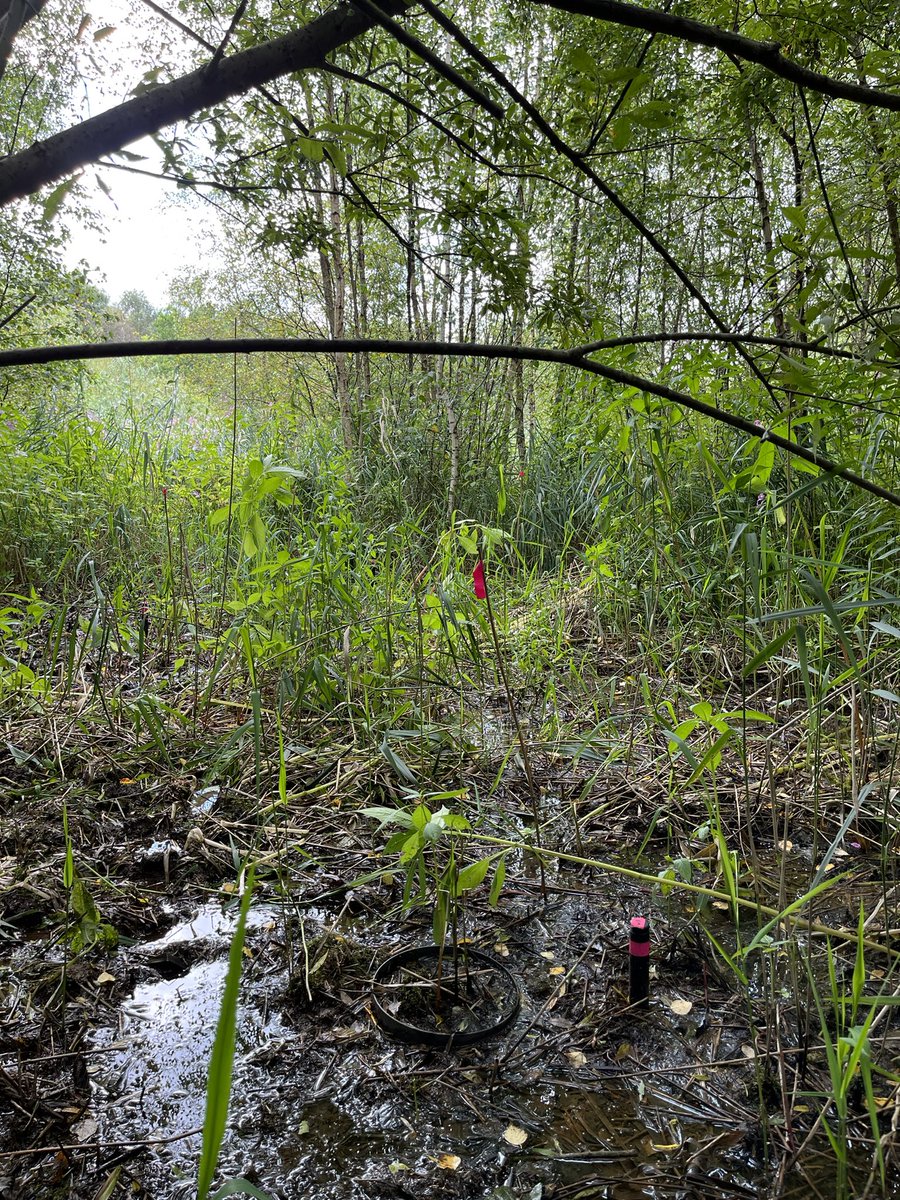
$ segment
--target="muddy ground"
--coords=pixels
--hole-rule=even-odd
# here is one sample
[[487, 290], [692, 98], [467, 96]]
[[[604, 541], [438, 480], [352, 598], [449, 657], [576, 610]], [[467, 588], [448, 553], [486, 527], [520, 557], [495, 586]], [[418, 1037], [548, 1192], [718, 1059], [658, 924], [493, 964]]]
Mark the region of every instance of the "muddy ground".
[[[403, 906], [403, 874], [380, 853], [387, 837], [357, 813], [361, 804], [401, 803], [401, 790], [385, 759], [332, 743], [326, 753], [297, 744], [288, 751], [288, 806], [272, 806], [278, 783], [243, 766], [212, 770], [196, 749], [167, 760], [134, 757], [116, 740], [71, 753], [38, 728], [9, 733], [0, 755], [0, 1196], [5, 1200], [171, 1200], [195, 1195], [207, 1071], [237, 908], [238, 864], [248, 851], [262, 858], [245, 948], [232, 1102], [218, 1180], [242, 1176], [278, 1199], [548, 1200], [835, 1196], [835, 1159], [817, 1123], [830, 1082], [808, 990], [791, 988], [783, 938], [822, 949], [810, 933], [793, 927], [747, 964], [746, 989], [713, 951], [708, 933], [733, 951], [737, 935], [730, 907], [573, 863], [546, 860], [544, 889], [535, 855], [515, 852], [496, 908], [488, 904], [487, 883], [466, 902], [465, 940], [511, 970], [521, 994], [521, 1011], [507, 1030], [478, 1044], [439, 1049], [407, 1044], [380, 1028], [372, 1014], [372, 975], [390, 951], [431, 941], [431, 909]], [[688, 861], [693, 882], [713, 884], [722, 876], [704, 830], [705, 806], [687, 789], [671, 814], [672, 767], [632, 760], [603, 766], [599, 757], [548, 746], [535, 751], [546, 821], [543, 844], [581, 856], [641, 865], [650, 875]], [[808, 883], [817, 840], [799, 802], [809, 781], [768, 761], [750, 787], [734, 763], [718, 777], [720, 797], [732, 796], [734, 826], [753, 839], [755, 893], [768, 903], [790, 902]], [[846, 830], [845, 879], [816, 905], [815, 920], [854, 929], [861, 896], [882, 914], [869, 934], [886, 937], [895, 925], [895, 849], [860, 819]], [[510, 757], [503, 786], [493, 789], [503, 748], [496, 745], [467, 762], [467, 814], [485, 834], [518, 835], [530, 818], [521, 773]], [[848, 1148], [853, 1194], [900, 1195], [900, 1175], [893, 1163], [900, 1102], [895, 1084], [879, 1082], [888, 1173], [886, 1191], [870, 1170], [872, 1134], [862, 1095], [852, 1094]], [[628, 1007], [628, 929], [631, 915], [649, 915], [653, 933], [652, 1002], [647, 1012]], [[854, 957], [838, 938], [830, 949], [838, 981], [850, 979]], [[890, 961], [870, 958], [870, 991], [892, 980]], [[78, 882], [66, 887], [65, 807]], [[893, 1063], [890, 1019], [881, 1027], [880, 1053]], [[746, 943], [758, 924], [748, 916], [740, 931]]]

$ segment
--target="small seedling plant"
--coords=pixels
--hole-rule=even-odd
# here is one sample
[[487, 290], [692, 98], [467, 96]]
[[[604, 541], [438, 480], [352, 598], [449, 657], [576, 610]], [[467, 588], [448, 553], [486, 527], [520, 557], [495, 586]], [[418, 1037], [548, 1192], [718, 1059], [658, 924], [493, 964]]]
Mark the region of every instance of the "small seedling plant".
[[[396, 855], [405, 876], [402, 903], [404, 910], [429, 901], [432, 905], [432, 935], [439, 954], [435, 983], [435, 1011], [441, 1012], [444, 996], [442, 984], [448, 945], [450, 949], [453, 973], [452, 996], [459, 997], [460, 971], [467, 972], [466, 940], [463, 935], [466, 896], [484, 882], [493, 867], [489, 899], [492, 908], [497, 903], [505, 880], [507, 851], [502, 851], [463, 865], [471, 823], [465, 816], [448, 808], [446, 802], [460, 799], [466, 795], [465, 788], [457, 791], [409, 795], [413, 803], [411, 809], [380, 807], [363, 808], [364, 815], [379, 822], [379, 830], [389, 825], [397, 827], [384, 848], [385, 856]], [[442, 806], [436, 810], [431, 809], [436, 802]]]

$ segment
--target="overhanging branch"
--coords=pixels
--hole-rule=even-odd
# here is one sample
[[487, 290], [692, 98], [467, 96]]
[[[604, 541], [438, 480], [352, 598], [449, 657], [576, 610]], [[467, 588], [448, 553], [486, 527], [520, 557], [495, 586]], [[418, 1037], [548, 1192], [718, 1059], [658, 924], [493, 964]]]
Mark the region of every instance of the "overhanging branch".
[[[151, 133], [290, 72], [323, 66], [327, 55], [373, 27], [373, 20], [350, 4], [341, 4], [298, 30], [222, 59], [211, 69], [209, 64], [134, 98], [0, 161], [0, 206], [24, 196]], [[404, 0], [384, 0], [384, 7], [393, 14], [406, 8]]]
[[784, 56], [777, 43], [760, 41], [688, 18], [613, 0], [531, 0], [535, 3], [569, 12], [654, 33], [666, 34], [694, 44], [707, 46], [761, 66], [772, 73], [809, 90], [835, 98], [900, 112], [900, 95], [880, 91], [866, 86], [837, 79], [808, 69]]
[[597, 347], [591, 344], [567, 350], [505, 344], [461, 343], [407, 339], [351, 338], [234, 338], [230, 339], [194, 339], [104, 343], [0, 350], [0, 368], [61, 362], [136, 357], [199, 355], [272, 352], [318, 354], [351, 353], [387, 354], [482, 358], [542, 362], [575, 368], [607, 380], [658, 397], [749, 435], [767, 441], [789, 454], [900, 508], [900, 495], [803, 445], [763, 428], [753, 420], [716, 407], [679, 390], [585, 357]]

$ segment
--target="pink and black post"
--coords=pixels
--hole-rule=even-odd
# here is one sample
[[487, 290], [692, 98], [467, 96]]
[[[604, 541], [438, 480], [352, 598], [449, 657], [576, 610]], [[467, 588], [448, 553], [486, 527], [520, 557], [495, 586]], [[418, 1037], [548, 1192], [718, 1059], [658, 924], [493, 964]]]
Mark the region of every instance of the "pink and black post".
[[630, 937], [629, 950], [630, 972], [629, 1002], [632, 1007], [649, 1008], [650, 925], [647, 917], [632, 917], [630, 923]]

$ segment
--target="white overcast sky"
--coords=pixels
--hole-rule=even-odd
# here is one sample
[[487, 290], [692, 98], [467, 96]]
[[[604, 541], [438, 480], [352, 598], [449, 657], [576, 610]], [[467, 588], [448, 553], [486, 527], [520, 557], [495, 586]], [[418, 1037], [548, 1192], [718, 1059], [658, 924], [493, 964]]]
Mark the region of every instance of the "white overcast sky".
[[[113, 168], [87, 168], [82, 178], [82, 188], [89, 197], [101, 226], [100, 230], [88, 229], [70, 217], [68, 224], [72, 238], [65, 258], [70, 267], [88, 266], [90, 278], [114, 300], [127, 290], [140, 290], [158, 307], [166, 301], [169, 282], [180, 271], [210, 267], [209, 234], [215, 230], [215, 209], [166, 183]], [[95, 78], [85, 82], [82, 94], [76, 100], [74, 119], [102, 112], [127, 98], [143, 73], [155, 64], [149, 57], [155, 38], [168, 34], [163, 21], [141, 5], [134, 9], [128, 0], [93, 0], [84, 7], [92, 22], [81, 39], [99, 66]], [[147, 159], [135, 165], [148, 170], [158, 170], [162, 158], [155, 144], [148, 137], [127, 147]], [[111, 26], [114, 30], [94, 43], [94, 32]], [[99, 174], [111, 194], [107, 195], [94, 181]]]
[[[71, 225], [71, 240], [66, 253], [68, 265], [76, 267], [88, 264], [90, 278], [114, 300], [127, 290], [143, 291], [157, 308], [165, 303], [170, 279], [186, 269], [202, 270], [210, 265], [209, 249], [203, 245], [214, 226], [214, 209], [195, 200], [188, 207], [180, 196], [178, 202], [170, 202], [177, 189], [165, 183], [115, 170], [101, 170], [102, 178], [112, 194], [108, 197], [96, 184], [89, 187], [102, 227], [99, 231]], [[149, 155], [147, 167], [152, 167], [155, 144], [136, 143], [130, 149]]]

